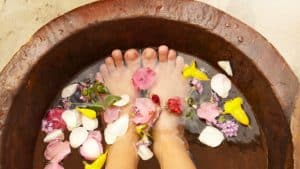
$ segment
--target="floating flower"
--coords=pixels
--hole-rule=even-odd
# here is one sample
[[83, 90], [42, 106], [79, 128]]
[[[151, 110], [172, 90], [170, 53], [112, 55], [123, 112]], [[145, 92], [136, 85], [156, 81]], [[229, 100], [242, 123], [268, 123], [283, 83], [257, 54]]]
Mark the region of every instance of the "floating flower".
[[62, 116], [61, 116], [64, 121], [66, 125], [68, 130], [70, 131], [75, 128], [80, 126], [81, 124], [81, 116], [79, 112], [77, 110], [73, 109], [74, 110], [65, 110], [62, 114]]
[[92, 119], [96, 118], [97, 114], [96, 111], [92, 110], [93, 109], [83, 108], [76, 108], [76, 110], [77, 110], [85, 116]]
[[93, 130], [97, 128], [98, 128], [98, 120], [97, 118], [93, 119], [89, 118], [85, 116], [82, 116], [81, 119], [82, 124], [83, 128], [89, 131]]
[[114, 121], [118, 119], [121, 109], [118, 107], [110, 107], [106, 109], [104, 113], [104, 121], [107, 123], [112, 123]]
[[52, 162], [48, 164], [47, 164], [44, 169], [64, 169], [64, 167], [60, 165], [61, 164], [54, 162], [56, 163], [52, 163]]
[[205, 80], [203, 81], [209, 80], [208, 76], [202, 71], [196, 67], [196, 63], [197, 62], [193, 61], [190, 66], [186, 66], [183, 68], [183, 72], [182, 74], [184, 78], [195, 78], [199, 80]]
[[218, 117], [220, 115], [221, 111], [222, 110], [218, 107], [217, 103], [205, 102], [200, 105], [200, 108], [197, 109], [197, 114], [201, 119], [205, 119], [208, 123], [215, 123], [216, 121], [216, 117]]
[[94, 160], [98, 158], [103, 152], [103, 147], [101, 143], [101, 135], [100, 131], [91, 131], [87, 139], [82, 145], [80, 148], [80, 152], [81, 156], [82, 156], [87, 160]]
[[128, 115], [124, 115], [112, 123], [109, 123], [106, 128], [105, 127], [104, 134], [105, 140], [107, 144], [112, 144], [116, 141], [117, 137], [122, 136], [126, 133], [128, 128], [129, 122], [129, 117]]
[[64, 140], [64, 134], [62, 130], [58, 129], [59, 130], [54, 130], [46, 135], [46, 136], [43, 141], [46, 143], [50, 142], [54, 140]]
[[231, 88], [231, 83], [230, 79], [229, 79], [223, 74], [219, 74], [221, 73], [214, 75], [211, 80], [211, 89], [215, 92], [221, 97], [224, 98], [228, 97], [229, 92]]
[[167, 107], [170, 112], [175, 114], [177, 115], [181, 115], [183, 112], [183, 100], [179, 97], [174, 97], [169, 99], [168, 99], [167, 103]]
[[215, 124], [214, 125], [220, 129], [224, 134], [227, 138], [237, 136], [238, 128], [239, 130], [239, 125], [235, 122], [232, 120], [228, 120], [224, 122], [218, 122]]
[[132, 120], [135, 124], [147, 124], [152, 125], [158, 117], [159, 113], [157, 110], [157, 105], [155, 105], [151, 99], [147, 98], [137, 98], [134, 107], [134, 112], [135, 112], [134, 116]]
[[151, 99], [155, 104], [160, 105], [160, 99], [158, 95], [154, 94], [151, 96]]
[[58, 163], [64, 159], [67, 155], [71, 153], [70, 145], [68, 141], [63, 142], [59, 140], [54, 140], [56, 141], [53, 141], [48, 144], [44, 153], [45, 158], [50, 161], [54, 163]]
[[206, 126], [202, 131], [200, 134], [198, 138], [200, 142], [208, 146], [212, 147], [216, 147], [220, 145], [223, 141], [225, 139], [223, 133], [216, 128], [211, 126]]
[[88, 137], [88, 133], [87, 130], [82, 127], [78, 127], [78, 128], [73, 129], [70, 134], [69, 137], [69, 139], [71, 147], [76, 148], [77, 148], [83, 144], [87, 138]]
[[248, 126], [249, 124], [249, 119], [246, 113], [242, 108], [243, 100], [241, 97], [237, 97], [233, 99], [225, 102], [224, 107], [224, 114], [229, 114], [234, 117], [237, 121], [244, 125]]
[[105, 152], [105, 153], [98, 157], [92, 164], [88, 164], [88, 163], [84, 161], [83, 164], [84, 162], [84, 169], [102, 169], [103, 165], [104, 166], [107, 156], [107, 152]]
[[122, 107], [128, 104], [130, 100], [130, 97], [127, 95], [121, 95], [120, 97], [122, 98], [114, 103], [113, 104], [113, 105], [118, 107]]
[[57, 107], [56, 108], [50, 109], [47, 113], [45, 118], [43, 119], [42, 124], [42, 131], [46, 132], [47, 133], [51, 132], [55, 129], [60, 129], [64, 130], [66, 127], [66, 125], [61, 116], [64, 111], [64, 109]]
[[137, 69], [133, 75], [132, 80], [133, 84], [137, 89], [142, 90], [146, 90], [150, 88], [153, 84], [155, 81], [155, 73], [151, 68], [147, 67], [145, 68], [141, 68]]
[[225, 61], [218, 61], [218, 65], [230, 76], [234, 76], [233, 75], [231, 67], [230, 61], [223, 60]]

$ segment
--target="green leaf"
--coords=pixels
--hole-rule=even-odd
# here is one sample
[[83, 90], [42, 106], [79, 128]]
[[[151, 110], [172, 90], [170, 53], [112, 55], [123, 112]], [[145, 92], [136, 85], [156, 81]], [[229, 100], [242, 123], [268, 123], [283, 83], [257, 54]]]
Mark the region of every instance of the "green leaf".
[[109, 95], [105, 97], [103, 103], [104, 104], [106, 108], [112, 105], [117, 101], [121, 99], [121, 98], [122, 97], [113, 95]]

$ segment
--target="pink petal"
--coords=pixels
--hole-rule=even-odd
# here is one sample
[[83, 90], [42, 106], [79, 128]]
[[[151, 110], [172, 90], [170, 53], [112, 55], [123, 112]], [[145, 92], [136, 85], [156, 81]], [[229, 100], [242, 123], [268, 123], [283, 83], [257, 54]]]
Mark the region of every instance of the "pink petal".
[[157, 115], [156, 106], [151, 99], [147, 98], [137, 98], [135, 104], [135, 115], [133, 119], [133, 122], [137, 124], [142, 124], [149, 123], [151, 119], [155, 119], [155, 118]]
[[111, 107], [107, 109], [104, 113], [104, 120], [106, 123], [110, 123], [116, 120], [119, 116], [120, 112], [120, 108], [116, 107]]
[[197, 111], [197, 115], [201, 118], [206, 120], [206, 121], [210, 123], [214, 123], [216, 120], [215, 118], [220, 115], [221, 111], [222, 110], [218, 107], [217, 103], [214, 103], [206, 102], [201, 104]]
[[97, 142], [96, 140], [92, 138], [88, 138], [83, 144], [80, 148], [80, 152], [81, 156], [82, 156], [87, 160], [92, 160], [90, 161], [97, 159], [103, 152], [103, 148], [101, 144], [102, 143]]
[[63, 142], [59, 140], [54, 140], [56, 141], [53, 141], [48, 144], [44, 153], [45, 158], [50, 161], [54, 163], [58, 163], [64, 159], [67, 155], [71, 153], [70, 145], [68, 141]]
[[50, 163], [46, 165], [44, 169], [64, 169], [64, 167], [57, 163]]
[[102, 139], [102, 136], [100, 131], [98, 130], [94, 130], [96, 131], [90, 131], [88, 136], [88, 140], [90, 138], [94, 139], [98, 142], [101, 143]]
[[144, 68], [141, 68], [135, 71], [132, 78], [133, 85], [138, 89], [143, 90], [149, 89], [153, 84], [155, 80], [155, 72], [151, 69], [148, 67]]

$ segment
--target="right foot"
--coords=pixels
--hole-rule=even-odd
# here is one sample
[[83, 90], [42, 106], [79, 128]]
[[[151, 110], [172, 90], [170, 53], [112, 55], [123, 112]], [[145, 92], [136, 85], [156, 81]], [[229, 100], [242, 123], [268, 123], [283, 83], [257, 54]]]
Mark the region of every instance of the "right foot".
[[[157, 75], [156, 83], [154, 85], [150, 90], [150, 94], [157, 94], [160, 98], [162, 107], [165, 107], [166, 103], [169, 98], [176, 97], [180, 97], [183, 99], [185, 98], [188, 92], [189, 85], [187, 81], [182, 77], [182, 71], [184, 64], [184, 60], [181, 56], [176, 57], [176, 52], [173, 50], [169, 50], [167, 46], [160, 46], [158, 51], [159, 55], [159, 60], [156, 53], [152, 48], [148, 48], [143, 51], [142, 59], [143, 67], [149, 67], [156, 71]], [[194, 169], [196, 168], [193, 163], [189, 156], [188, 150], [182, 137], [182, 128], [179, 123], [180, 117], [171, 113], [166, 110], [163, 110], [160, 116], [153, 129], [153, 136], [154, 142], [153, 146], [154, 152], [160, 163], [162, 169], [183, 169], [181, 168], [190, 169]]]

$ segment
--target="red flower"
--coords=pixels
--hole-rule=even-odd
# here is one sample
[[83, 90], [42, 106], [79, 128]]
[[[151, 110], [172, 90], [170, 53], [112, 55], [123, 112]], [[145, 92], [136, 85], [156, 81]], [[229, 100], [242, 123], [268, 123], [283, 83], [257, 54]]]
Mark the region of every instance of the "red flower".
[[181, 115], [183, 112], [183, 104], [182, 104], [183, 102], [181, 98], [177, 97], [173, 97], [173, 98], [168, 99], [167, 104], [168, 109], [173, 113], [177, 115]]
[[158, 95], [154, 94], [151, 96], [152, 101], [156, 104], [159, 105], [160, 105], [160, 99]]
[[55, 129], [65, 129], [66, 127], [66, 125], [61, 116], [64, 111], [64, 109], [57, 107], [56, 108], [50, 109], [47, 113], [42, 122], [42, 130], [48, 133], [54, 130]]

